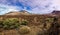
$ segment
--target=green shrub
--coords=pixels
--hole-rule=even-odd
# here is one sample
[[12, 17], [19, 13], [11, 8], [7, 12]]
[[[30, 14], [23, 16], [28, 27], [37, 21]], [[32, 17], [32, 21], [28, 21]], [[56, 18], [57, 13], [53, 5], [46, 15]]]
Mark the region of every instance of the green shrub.
[[5, 19], [3, 22], [3, 28], [6, 29], [11, 29], [18, 28], [20, 25], [18, 19], [14, 18], [7, 18], [9, 19]]
[[4, 27], [3, 26], [3, 20], [0, 20], [0, 28]]
[[27, 25], [29, 23], [27, 21], [23, 21], [22, 20], [21, 25]]
[[31, 27], [26, 26], [22, 26], [24, 27], [21, 27], [19, 31], [20, 31], [21, 34], [25, 34], [29, 33], [31, 29], [29, 28]]

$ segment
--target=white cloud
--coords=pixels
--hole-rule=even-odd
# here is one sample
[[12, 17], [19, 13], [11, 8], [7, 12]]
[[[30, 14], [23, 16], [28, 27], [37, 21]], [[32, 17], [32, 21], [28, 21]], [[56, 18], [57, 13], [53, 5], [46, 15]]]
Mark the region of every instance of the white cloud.
[[50, 13], [50, 11], [53, 11], [50, 9], [53, 9], [51, 5], [52, 1], [50, 0], [19, 0], [19, 2], [23, 3], [24, 6], [27, 7], [25, 6], [30, 6], [32, 10], [31, 9], [31, 13], [40, 13], [38, 14]]
[[19, 11], [20, 8], [16, 6], [12, 6], [4, 5], [0, 4], [0, 15], [7, 13], [11, 11]]
[[42, 7], [47, 5], [50, 4], [51, 0], [19, 0], [19, 2], [23, 3], [24, 6], [31, 6], [33, 8], [38, 6], [39, 8], [41, 6]]
[[30, 11], [33, 13], [38, 13], [42, 14], [46, 13], [50, 13], [54, 10], [60, 10], [60, 0], [19, 0], [19, 2], [23, 3], [24, 6], [27, 7], [25, 6], [30, 6], [32, 10]]
[[54, 0], [52, 1], [54, 8], [55, 6], [55, 10], [60, 10], [60, 0]]

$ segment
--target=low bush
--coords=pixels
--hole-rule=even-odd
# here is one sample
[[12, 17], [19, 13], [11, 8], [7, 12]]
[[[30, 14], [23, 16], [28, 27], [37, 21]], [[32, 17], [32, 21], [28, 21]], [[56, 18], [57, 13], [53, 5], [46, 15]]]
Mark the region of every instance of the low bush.
[[28, 23], [28, 22], [24, 20], [24, 21], [21, 22], [21, 25], [27, 25]]
[[45, 22], [52, 23], [54, 18], [46, 18], [45, 20], [47, 21]]
[[31, 27], [26, 26], [22, 26], [24, 27], [21, 27], [19, 31], [20, 31], [21, 34], [25, 34], [29, 33], [31, 29], [29, 28]]
[[0, 28], [4, 27], [3, 26], [3, 21], [0, 21]]

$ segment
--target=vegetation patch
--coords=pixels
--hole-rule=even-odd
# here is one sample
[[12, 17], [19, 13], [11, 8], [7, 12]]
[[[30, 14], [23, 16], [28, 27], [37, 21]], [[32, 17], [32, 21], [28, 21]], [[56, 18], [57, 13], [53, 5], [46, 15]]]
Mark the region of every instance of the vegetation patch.
[[10, 18], [0, 21], [0, 28], [7, 29], [14, 29], [19, 27], [20, 26], [19, 22], [17, 18]]
[[29, 22], [25, 20], [21, 22], [21, 25], [27, 25], [28, 23]]

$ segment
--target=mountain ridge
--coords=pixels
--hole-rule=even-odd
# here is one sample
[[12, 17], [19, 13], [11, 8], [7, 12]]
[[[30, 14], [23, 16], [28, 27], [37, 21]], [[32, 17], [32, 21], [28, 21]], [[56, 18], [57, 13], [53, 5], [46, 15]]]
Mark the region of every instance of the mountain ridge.
[[[24, 10], [20, 11], [12, 11], [8, 13], [4, 14], [7, 15], [42, 15], [40, 14], [33, 14], [28, 12]], [[47, 16], [45, 15], [50, 16], [60, 16], [60, 11], [56, 10], [54, 10], [54, 11], [48, 14], [41, 14], [43, 15]]]
[[12, 11], [8, 13], [4, 14], [7, 15], [30, 15], [30, 13], [24, 10], [25, 11]]

